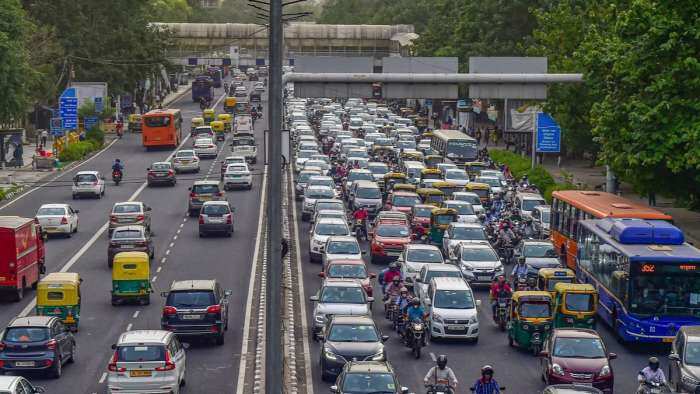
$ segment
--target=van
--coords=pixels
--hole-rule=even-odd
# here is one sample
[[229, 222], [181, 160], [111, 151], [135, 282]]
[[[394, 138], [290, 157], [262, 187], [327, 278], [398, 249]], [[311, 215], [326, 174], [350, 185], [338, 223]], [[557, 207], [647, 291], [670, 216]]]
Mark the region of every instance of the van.
[[426, 167], [421, 162], [415, 161], [404, 161], [402, 165], [402, 172], [406, 174], [410, 183], [415, 184], [420, 183], [421, 177], [421, 171]]
[[363, 180], [353, 181], [350, 190], [350, 194], [349, 198], [353, 211], [358, 209], [361, 207], [365, 207], [370, 215], [374, 215], [381, 209], [383, 204], [382, 199], [382, 193], [377, 183], [370, 181]]
[[542, 205], [546, 205], [544, 198], [540, 194], [534, 193], [530, 193], [520, 192], [516, 193], [515, 200], [515, 206], [520, 210], [522, 217], [531, 217], [534, 207]]
[[427, 296], [423, 301], [424, 307], [429, 313], [430, 336], [438, 338], [465, 338], [477, 343], [479, 335], [479, 325], [477, 309], [481, 304], [480, 300], [476, 300], [470, 287], [463, 278], [451, 277], [433, 277], [427, 289]]

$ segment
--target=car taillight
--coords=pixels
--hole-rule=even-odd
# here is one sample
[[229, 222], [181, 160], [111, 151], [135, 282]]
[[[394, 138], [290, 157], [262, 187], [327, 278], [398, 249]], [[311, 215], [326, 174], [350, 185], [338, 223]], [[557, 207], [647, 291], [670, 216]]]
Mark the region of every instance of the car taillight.
[[4, 342], [0, 342], [0, 351], [1, 351], [5, 350], [6, 346]]
[[61, 222], [62, 225], [68, 224], [68, 221], [66, 217], [62, 217]]
[[143, 215], [138, 215], [136, 218], [137, 221], [143, 221], [145, 218], [145, 216]]
[[195, 192], [191, 192], [190, 195], [191, 198], [193, 198], [197, 196]]
[[165, 365], [162, 367], [158, 367], [154, 369], [157, 371], [167, 371], [174, 370], [175, 368], [175, 364], [171, 361], [170, 351], [166, 351], [165, 356]]
[[217, 146], [215, 145], [210, 145], [207, 147], [211, 148], [215, 148]]
[[126, 368], [122, 367], [123, 368], [117, 368], [118, 355], [117, 351], [115, 351], [108, 365], [108, 370], [112, 372], [122, 372], [126, 371]]
[[146, 242], [144, 241], [139, 241], [141, 242], [136, 242], [133, 244], [137, 247], [144, 247], [146, 246]]
[[155, 176], [155, 172], [152, 171], [148, 171], [147, 175], [150, 177], [154, 177]]
[[175, 307], [169, 306], [165, 306], [162, 312], [163, 316], [170, 316], [175, 315], [177, 314], [177, 310]]
[[117, 216], [115, 215], [110, 215], [110, 221], [114, 222], [117, 221]]
[[201, 215], [199, 217], [199, 224], [204, 224], [204, 217], [205, 216]]
[[54, 339], [52, 339], [47, 342], [47, 348], [51, 350], [55, 350], [57, 346], [57, 341]]
[[233, 221], [232, 216], [231, 214], [227, 214], [225, 215], [226, 219], [226, 223], [228, 224], [232, 224]]
[[220, 314], [221, 312], [221, 306], [219, 305], [211, 305], [213, 306], [209, 306], [206, 311], [209, 314]]
[[215, 194], [215, 195], [220, 197], [224, 195], [224, 193], [222, 192], [218, 192], [216, 193]]
[[168, 175], [170, 176], [174, 175], [174, 171], [171, 169], [169, 170], [168, 171]]

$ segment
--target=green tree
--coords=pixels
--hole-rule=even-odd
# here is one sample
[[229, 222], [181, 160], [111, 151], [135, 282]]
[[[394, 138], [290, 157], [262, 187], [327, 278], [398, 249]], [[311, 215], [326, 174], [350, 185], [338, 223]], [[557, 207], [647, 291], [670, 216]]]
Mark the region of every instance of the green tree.
[[192, 9], [186, 0], [149, 0], [148, 5], [148, 13], [155, 19], [152, 21], [165, 22], [187, 22], [193, 11]]
[[8, 121], [22, 115], [29, 103], [28, 88], [31, 85], [34, 73], [29, 64], [28, 50], [25, 46], [27, 35], [33, 26], [27, 21], [19, 0], [0, 0], [0, 93], [0, 122]]

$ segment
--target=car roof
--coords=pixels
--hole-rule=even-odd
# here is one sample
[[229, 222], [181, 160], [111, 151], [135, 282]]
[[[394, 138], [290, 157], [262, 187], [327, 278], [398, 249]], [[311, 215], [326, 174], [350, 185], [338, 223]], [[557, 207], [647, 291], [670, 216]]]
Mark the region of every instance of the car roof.
[[331, 320], [332, 324], [361, 324], [365, 325], [370, 324], [374, 326], [374, 322], [373, 318], [369, 316], [357, 315], [334, 315]]
[[359, 287], [362, 285], [358, 281], [354, 279], [332, 278], [326, 278], [323, 283], [323, 287]]
[[542, 245], [553, 246], [552, 242], [548, 240], [540, 240], [530, 239], [526, 239], [522, 241], [523, 244], [534, 245]]
[[202, 204], [205, 205], [222, 205], [229, 206], [229, 202], [225, 200], [215, 200], [211, 201], [206, 201]]
[[48, 327], [53, 321], [57, 317], [51, 316], [28, 316], [24, 317], [17, 317], [11, 321], [8, 327], [16, 327], [39, 326]]
[[39, 207], [41, 208], [65, 208], [69, 206], [69, 204], [61, 203], [53, 203], [49, 204], [44, 204]]
[[177, 151], [176, 154], [178, 153], [185, 152], [191, 153], [195, 153], [196, 152], [192, 149], [181, 149]]
[[347, 222], [345, 220], [337, 218], [325, 217], [327, 218], [322, 218], [315, 224], [322, 224], [320, 223], [329, 224], [347, 224]]
[[144, 226], [140, 225], [125, 225], [123, 226], [119, 226], [114, 229], [113, 234], [117, 232], [124, 231], [136, 231], [145, 232], [145, 230]]
[[440, 251], [440, 250], [437, 246], [433, 245], [423, 244], [407, 244], [405, 247], [406, 251], [410, 250], [408, 249], [425, 250], [431, 250]]
[[596, 331], [588, 329], [574, 328], [559, 328], [554, 330], [553, 335], [558, 337], [585, 338], [596, 338], [601, 339], [600, 335]]
[[450, 277], [435, 277], [431, 279], [435, 284], [435, 289], [461, 290], [470, 288], [466, 281], [462, 278]]
[[114, 203], [114, 206], [131, 205], [138, 205], [142, 206], [144, 205], [143, 202], [137, 201], [128, 201], [124, 202], [120, 202]]
[[482, 224], [478, 223], [465, 223], [453, 222], [449, 225], [453, 227], [464, 228], [482, 228]]
[[355, 180], [354, 183], [355, 183], [359, 186], [357, 187], [370, 188], [378, 188], [378, 186], [376, 182], [367, 180]]
[[191, 280], [173, 281], [170, 287], [170, 291], [196, 290], [211, 290], [215, 289], [216, 281], [217, 280], [210, 279], [206, 280]]
[[357, 239], [353, 236], [331, 236], [328, 238], [328, 242], [335, 241], [358, 242], [357, 241]]
[[493, 250], [493, 248], [488, 241], [485, 241], [481, 242], [465, 242], [458, 244], [464, 249], [489, 249]]
[[689, 326], [682, 326], [681, 325], [680, 330], [687, 335], [689, 340], [692, 338], [692, 342], [700, 342], [700, 326], [693, 326], [687, 325]]
[[152, 165], [171, 165], [171, 163], [167, 161], [161, 161], [157, 162], [153, 162]]
[[543, 196], [537, 193], [523, 192], [518, 192], [517, 194], [516, 192], [516, 197], [519, 197], [525, 200], [533, 199], [534, 200], [544, 200]]
[[347, 364], [345, 368], [347, 372], [358, 373], [356, 372], [379, 373], [393, 373], [393, 369], [388, 362], [368, 361], [352, 361]]
[[120, 345], [127, 345], [145, 343], [159, 343], [166, 344], [168, 336], [173, 335], [171, 332], [162, 330], [135, 330], [122, 333], [119, 338], [117, 344]]
[[219, 182], [218, 181], [208, 180], [198, 180], [194, 182], [193, 185], [214, 185], [219, 186]]
[[354, 264], [361, 265], [365, 265], [365, 264], [364, 260], [360, 259], [343, 258], [339, 258], [337, 259], [332, 259], [326, 264], [327, 266], [335, 264], [354, 265]]
[[316, 204], [323, 203], [337, 203], [344, 204], [343, 201], [342, 201], [338, 199], [332, 199], [325, 198], [321, 199], [316, 199]]
[[452, 264], [433, 263], [429, 263], [424, 265], [428, 271], [454, 271], [461, 272], [459, 268]]
[[86, 170], [84, 171], [80, 171], [76, 173], [76, 177], [78, 175], [89, 175], [87, 174], [94, 175], [98, 175], [99, 173], [98, 171], [90, 170]]

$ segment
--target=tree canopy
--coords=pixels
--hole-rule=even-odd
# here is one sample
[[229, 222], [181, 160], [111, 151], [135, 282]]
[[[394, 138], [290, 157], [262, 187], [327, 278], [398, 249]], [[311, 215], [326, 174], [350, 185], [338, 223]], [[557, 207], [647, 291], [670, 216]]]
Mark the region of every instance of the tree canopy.
[[24, 111], [29, 103], [29, 93], [34, 74], [29, 62], [27, 38], [33, 27], [25, 18], [25, 14], [18, 0], [0, 0], [0, 93], [0, 122], [6, 122], [16, 118]]

